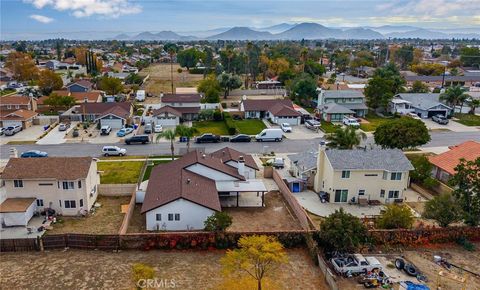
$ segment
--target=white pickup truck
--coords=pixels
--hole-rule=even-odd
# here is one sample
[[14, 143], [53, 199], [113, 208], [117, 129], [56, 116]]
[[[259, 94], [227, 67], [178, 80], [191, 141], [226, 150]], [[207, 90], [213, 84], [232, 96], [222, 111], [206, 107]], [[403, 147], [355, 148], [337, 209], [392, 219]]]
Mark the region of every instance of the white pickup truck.
[[380, 262], [374, 257], [365, 257], [360, 254], [354, 254], [348, 256], [345, 258], [332, 258], [331, 261], [335, 270], [339, 273], [344, 274], [352, 274], [365, 273], [371, 271], [375, 269], [381, 270], [382, 266]]

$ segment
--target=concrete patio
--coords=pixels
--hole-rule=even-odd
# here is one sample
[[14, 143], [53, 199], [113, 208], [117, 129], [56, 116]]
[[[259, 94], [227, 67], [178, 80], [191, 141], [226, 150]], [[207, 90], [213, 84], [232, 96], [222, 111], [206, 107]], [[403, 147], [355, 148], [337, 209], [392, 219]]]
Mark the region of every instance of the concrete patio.
[[[45, 218], [42, 216], [34, 217], [30, 220], [27, 227], [18, 226], [8, 227], [4, 227], [0, 229], [0, 239], [30, 239], [28, 238], [34, 239], [41, 236], [45, 233], [45, 230], [39, 232], [37, 230], [40, 226], [44, 225], [43, 223]], [[26, 228], [31, 228], [32, 232], [30, 234]]]
[[[238, 207], [262, 207], [262, 194], [260, 191], [257, 195], [257, 192], [240, 192], [238, 198]], [[222, 207], [237, 207], [237, 197], [238, 196], [235, 195], [231, 196], [220, 196], [220, 203]]]

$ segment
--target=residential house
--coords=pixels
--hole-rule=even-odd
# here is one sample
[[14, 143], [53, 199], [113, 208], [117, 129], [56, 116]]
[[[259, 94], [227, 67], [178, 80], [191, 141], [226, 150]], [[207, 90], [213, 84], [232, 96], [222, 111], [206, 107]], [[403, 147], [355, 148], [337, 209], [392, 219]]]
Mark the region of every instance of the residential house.
[[160, 108], [152, 111], [152, 121], [155, 125], [159, 124], [166, 127], [174, 127], [180, 124], [180, 120], [182, 117], [182, 112], [179, 111], [175, 108], [167, 105]]
[[[263, 181], [247, 177], [252, 177], [246, 164], [250, 158], [245, 154], [237, 156], [242, 153], [225, 148], [211, 154], [205, 154], [199, 151], [191, 151], [175, 161], [158, 165], [154, 167], [151, 173], [143, 200], [141, 212], [146, 218], [146, 229], [150, 231], [157, 230], [198, 230], [204, 228], [204, 221], [214, 213], [222, 210], [222, 206], [264, 206], [264, 193], [266, 189]], [[248, 198], [243, 197], [248, 194]]]
[[129, 102], [114, 102], [112, 103], [84, 103], [74, 106], [63, 114], [61, 117], [73, 119], [78, 119], [83, 122], [99, 122], [101, 126], [109, 125], [114, 129], [119, 129], [128, 124], [133, 114], [133, 105]]
[[98, 185], [100, 181], [96, 161], [90, 157], [48, 157], [44, 158], [10, 158], [0, 178], [4, 181], [7, 199], [0, 205], [0, 223], [8, 225], [26, 225], [34, 212], [42, 212], [48, 209], [53, 209], [56, 213], [66, 216], [75, 216], [81, 213], [88, 212], [92, 207], [98, 195]]
[[93, 83], [87, 80], [80, 80], [66, 86], [67, 90], [70, 92], [86, 92], [91, 91], [93, 87]]
[[292, 178], [288, 178], [287, 182], [292, 192], [298, 192], [302, 191], [307, 187], [313, 187], [316, 173], [317, 169], [317, 162], [318, 152], [308, 150], [306, 151], [294, 154], [291, 154], [287, 156], [290, 162], [290, 168], [289, 172]]
[[315, 177], [314, 186], [315, 191], [321, 193], [326, 193], [329, 197], [329, 201], [337, 203], [357, 202], [363, 204], [373, 201], [384, 203], [401, 202], [404, 198], [404, 193], [409, 185], [409, 171], [414, 169], [410, 162], [400, 149], [356, 149], [350, 150], [326, 149], [324, 145], [320, 145], [317, 163], [317, 173]]
[[26, 110], [32, 111], [36, 111], [37, 109], [37, 99], [32, 97], [17, 95], [12, 95], [8, 96], [5, 96], [0, 98], [0, 111], [8, 111], [10, 112], [21, 109]]
[[198, 119], [198, 113], [199, 115], [201, 105], [200, 104], [202, 98], [202, 94], [165, 94], [161, 96], [161, 107], [170, 107], [181, 113], [181, 119], [183, 120], [190, 121]]
[[432, 174], [433, 177], [445, 183], [447, 183], [451, 177], [455, 175], [455, 167], [460, 163], [460, 159], [464, 159], [467, 161], [471, 161], [475, 160], [480, 157], [480, 142], [472, 141], [468, 141], [454, 146], [449, 147], [450, 150], [441, 154], [433, 156], [429, 156], [428, 158], [431, 164], [433, 165]]
[[320, 90], [318, 96], [317, 109], [322, 119], [329, 122], [340, 122], [347, 116], [363, 117], [368, 113], [368, 108], [365, 103], [365, 97], [360, 90]]
[[1, 126], [5, 128], [10, 126], [14, 126], [18, 125], [25, 129], [32, 126], [33, 125], [33, 121], [38, 115], [38, 113], [34, 111], [21, 109], [20, 110], [10, 111], [11, 112], [5, 111], [0, 111], [0, 120]]
[[57, 60], [50, 60], [45, 62], [45, 67], [49, 69], [54, 71], [57, 70], [65, 70], [69, 69], [74, 70], [79, 70], [81, 67], [81, 65], [79, 65], [75, 64], [75, 61], [61, 62]]
[[258, 100], [246, 99], [241, 102], [240, 107], [240, 111], [244, 112], [245, 118], [269, 119], [272, 122], [276, 124], [287, 123], [291, 125], [301, 125], [301, 120], [302, 114], [295, 110], [294, 106], [292, 101], [288, 99], [274, 99]]
[[451, 116], [453, 113], [453, 109], [450, 107], [444, 104], [439, 100], [440, 94], [436, 93], [402, 93], [394, 96], [388, 107], [389, 112], [393, 114], [396, 113], [404, 114], [409, 113], [413, 113], [417, 114], [420, 118], [430, 118], [436, 115]]
[[247, 179], [252, 179], [256, 178], [256, 173], [259, 169], [255, 161], [252, 156], [241, 152], [236, 150], [229, 147], [225, 147], [210, 154], [212, 156], [219, 159], [225, 164], [233, 167], [239, 169], [239, 163], [244, 163], [245, 168], [243, 176]]

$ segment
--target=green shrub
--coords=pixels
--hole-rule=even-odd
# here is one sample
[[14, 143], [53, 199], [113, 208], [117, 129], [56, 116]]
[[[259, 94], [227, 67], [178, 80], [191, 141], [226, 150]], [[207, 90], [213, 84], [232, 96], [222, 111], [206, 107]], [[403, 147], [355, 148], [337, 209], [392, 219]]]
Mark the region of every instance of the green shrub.
[[237, 129], [235, 125], [235, 123], [231, 117], [230, 113], [226, 112], [225, 112], [223, 116], [224, 117], [224, 121], [227, 128], [228, 132], [229, 135], [233, 135], [237, 133]]
[[222, 108], [225, 108], [223, 109], [227, 108], [227, 104], [225, 103], [221, 103]]
[[207, 231], [223, 231], [227, 228], [232, 224], [232, 219], [230, 215], [227, 214], [229, 213], [223, 212], [215, 212], [213, 215], [209, 216], [205, 222], [204, 223], [206, 232]]
[[191, 68], [189, 71], [190, 74], [202, 74], [204, 73], [204, 69], [202, 68]]
[[461, 245], [464, 249], [468, 251], [472, 251], [472, 252], [476, 250], [476, 248], [474, 244], [469, 241], [469, 240], [464, 237], [462, 237], [456, 240], [457, 244]]
[[215, 110], [213, 114], [213, 118], [215, 121], [219, 121], [222, 120], [222, 114], [220, 110]]

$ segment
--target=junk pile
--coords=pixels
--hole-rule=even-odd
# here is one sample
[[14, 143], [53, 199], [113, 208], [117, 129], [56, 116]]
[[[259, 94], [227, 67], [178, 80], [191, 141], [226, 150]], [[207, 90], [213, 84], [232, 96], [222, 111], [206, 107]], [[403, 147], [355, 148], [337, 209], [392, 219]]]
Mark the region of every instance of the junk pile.
[[363, 284], [365, 288], [375, 288], [380, 287], [384, 288], [389, 289], [393, 286], [393, 283], [389, 278], [383, 271], [376, 269], [375, 270], [367, 272], [366, 274], [363, 274], [359, 277], [357, 281], [359, 284]]

